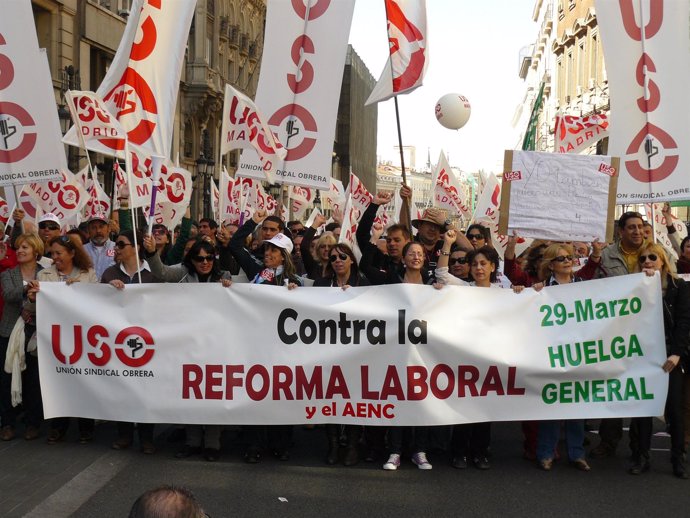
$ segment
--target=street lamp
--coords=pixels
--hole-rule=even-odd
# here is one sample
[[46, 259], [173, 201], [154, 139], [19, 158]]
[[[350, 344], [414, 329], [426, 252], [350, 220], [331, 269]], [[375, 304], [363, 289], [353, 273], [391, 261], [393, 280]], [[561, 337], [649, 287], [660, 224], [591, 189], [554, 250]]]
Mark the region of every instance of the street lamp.
[[205, 217], [209, 218], [213, 218], [214, 216], [211, 209], [211, 182], [214, 176], [214, 171], [215, 163], [212, 158], [208, 158], [207, 161], [205, 174], [204, 179], [204, 191], [205, 199], [204, 203], [205, 211]]
[[206, 206], [207, 202], [205, 188], [205, 178], [208, 162], [205, 157], [203, 152], [200, 152], [199, 157], [196, 161], [196, 174], [193, 180], [201, 179], [201, 185], [204, 190], [203, 195], [202, 215], [206, 218]]

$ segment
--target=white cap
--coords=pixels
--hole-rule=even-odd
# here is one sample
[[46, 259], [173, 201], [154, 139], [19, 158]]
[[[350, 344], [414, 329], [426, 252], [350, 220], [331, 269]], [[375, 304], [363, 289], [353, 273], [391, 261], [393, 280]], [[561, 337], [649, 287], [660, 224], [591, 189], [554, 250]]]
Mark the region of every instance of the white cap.
[[107, 216], [105, 212], [99, 211], [97, 211], [90, 214], [88, 220], [89, 223], [93, 221], [101, 221], [107, 224], [109, 221]]
[[285, 249], [288, 253], [292, 253], [293, 249], [293, 245], [292, 240], [282, 233], [278, 233], [272, 238], [263, 242], [265, 243], [269, 243], [279, 248]]
[[51, 222], [56, 223], [61, 229], [61, 223], [59, 219], [55, 214], [51, 213], [46, 213], [42, 216], [41, 216], [38, 223], [49, 222]]

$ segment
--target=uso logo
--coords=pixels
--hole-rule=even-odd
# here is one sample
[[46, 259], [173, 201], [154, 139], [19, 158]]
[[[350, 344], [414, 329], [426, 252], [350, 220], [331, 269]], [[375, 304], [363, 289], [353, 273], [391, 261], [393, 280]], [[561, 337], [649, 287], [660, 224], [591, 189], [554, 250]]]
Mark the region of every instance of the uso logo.
[[71, 336], [68, 328], [63, 344], [63, 326], [54, 323], [51, 328], [51, 345], [54, 356], [61, 363], [67, 365], [76, 365], [85, 355], [88, 362], [97, 367], [105, 367], [111, 360], [118, 361], [126, 367], [137, 368], [145, 366], [155, 355], [153, 336], [143, 327], [131, 326], [111, 334], [103, 325], [95, 325], [86, 329], [81, 325], [73, 325]]

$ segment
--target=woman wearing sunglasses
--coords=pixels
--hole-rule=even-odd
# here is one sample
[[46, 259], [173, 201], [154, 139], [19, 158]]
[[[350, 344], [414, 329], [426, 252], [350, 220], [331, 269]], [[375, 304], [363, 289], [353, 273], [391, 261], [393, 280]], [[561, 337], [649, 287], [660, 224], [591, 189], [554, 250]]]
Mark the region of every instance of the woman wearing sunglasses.
[[[144, 259], [145, 251], [140, 247], [138, 257], [135, 251], [133, 230], [126, 230], [120, 232], [115, 241], [115, 264], [105, 270], [101, 277], [101, 283], [109, 284], [119, 290], [124, 290], [126, 285], [139, 283], [139, 272], [141, 276], [141, 283], [150, 283], [159, 282], [150, 269], [148, 264]], [[129, 448], [133, 442], [134, 432], [134, 423], [128, 422], [117, 422], [118, 438], [112, 443], [111, 447], [116, 450], [123, 450]], [[145, 454], [152, 454], [156, 451], [154, 443], [154, 424], [148, 423], [139, 423], [137, 427], [140, 443], [140, 449]], [[143, 239], [141, 232], [137, 232], [137, 242], [141, 243]]]
[[[154, 239], [151, 235], [146, 235], [143, 240], [147, 261], [154, 276], [164, 282], [175, 283], [220, 283], [225, 287], [230, 287], [232, 283], [231, 274], [220, 269], [216, 256], [216, 250], [213, 244], [205, 240], [200, 239], [193, 244], [184, 258], [181, 264], [169, 266], [163, 264]], [[191, 425], [185, 427], [186, 433], [186, 443], [176, 454], [176, 458], [183, 458], [202, 453], [205, 459], [210, 462], [218, 460], [220, 453], [220, 438], [223, 427], [212, 425]], [[202, 452], [202, 440], [204, 445]]]
[[[350, 247], [346, 244], [341, 243], [332, 247], [329, 254], [325, 276], [315, 281], [314, 287], [339, 287], [344, 290], [350, 287], [367, 286], [371, 283], [360, 274], [355, 256]], [[343, 465], [350, 466], [357, 464], [359, 460], [358, 444], [362, 434], [362, 427], [355, 425], [347, 425], [344, 427], [346, 446], [343, 457]], [[339, 455], [341, 431], [341, 425], [327, 424], [326, 429], [328, 444], [328, 451], [326, 459], [326, 464], [335, 465], [339, 459]]]
[[[233, 252], [238, 263], [252, 284], [260, 284], [272, 286], [285, 286], [290, 290], [302, 285], [302, 281], [296, 274], [296, 269], [292, 260], [293, 243], [284, 233], [278, 233], [268, 240], [264, 240], [262, 244], [264, 248], [263, 263], [258, 263], [250, 253], [244, 248], [234, 248]], [[245, 462], [252, 464], [258, 463], [261, 459], [262, 448], [265, 444], [272, 450], [275, 457], [282, 461], [289, 461], [289, 449], [292, 439], [292, 425], [277, 425], [271, 426], [253, 425], [244, 427], [244, 432], [247, 444], [244, 456]]]
[[[451, 246], [456, 240], [456, 231], [450, 230], [443, 235], [444, 242], [436, 269], [437, 287], [441, 287], [446, 284], [487, 288], [499, 288], [503, 287], [497, 282], [497, 273], [499, 265], [499, 258], [497, 252], [492, 247], [486, 246], [470, 251], [466, 256], [469, 267], [469, 281], [458, 278], [450, 273], [448, 268]], [[483, 470], [490, 469], [490, 463], [488, 457], [491, 434], [491, 423], [483, 422], [481, 423], [458, 424], [453, 427], [452, 446], [453, 453], [452, 466], [458, 469], [464, 469], [468, 467], [468, 457], [476, 468]], [[523, 286], [515, 286], [514, 291], [518, 292], [522, 290]]]
[[[37, 293], [40, 289], [40, 282], [64, 282], [68, 285], [78, 282], [86, 282], [97, 283], [98, 281], [91, 259], [83, 247], [80, 241], [68, 235], [51, 238], [49, 244], [53, 265], [38, 272], [36, 281], [29, 281], [27, 295], [30, 302], [35, 302]], [[50, 421], [50, 428], [47, 439], [47, 444], [54, 444], [64, 439], [69, 425], [69, 418], [55, 418]], [[94, 419], [78, 418], [79, 442], [85, 444], [93, 440], [94, 432]], [[35, 306], [31, 309], [35, 312]]]
[[[671, 438], [671, 459], [674, 476], [683, 479], [688, 478], [683, 459], [684, 439], [683, 400], [683, 372], [681, 361], [687, 362], [690, 345], [690, 285], [679, 278], [673, 272], [669, 260], [664, 250], [659, 244], [644, 243], [639, 253], [637, 270], [652, 276], [659, 271], [662, 290], [665, 339], [667, 358], [662, 367], [665, 372], [669, 373], [669, 381], [665, 412]], [[653, 417], [641, 417], [631, 419], [630, 432], [631, 437], [637, 437], [636, 441], [631, 440], [632, 457], [633, 463], [629, 470], [629, 474], [638, 475], [649, 470], [650, 466], [649, 456], [652, 432]]]
[[[394, 471], [400, 467], [403, 447], [403, 441], [408, 443], [413, 454], [410, 460], [421, 470], [432, 470], [432, 465], [428, 460], [426, 454], [429, 444], [430, 432], [429, 427], [391, 427], [388, 431], [389, 457], [387, 461], [383, 466], [383, 470]], [[434, 283], [434, 278], [428, 276], [425, 266], [426, 250], [420, 242], [408, 242], [402, 249], [402, 270], [391, 269], [388, 273], [388, 279], [387, 284], [411, 284], [430, 285]]]
[[[538, 279], [546, 287], [577, 282], [583, 280], [573, 274], [573, 250], [571, 246], [562, 244], [552, 244], [545, 249], [538, 270]], [[557, 451], [561, 428], [561, 420], [547, 420], [538, 422], [537, 448], [536, 452], [539, 465], [543, 470], [548, 471], [552, 469], [555, 455]], [[581, 471], [590, 471], [590, 467], [585, 459], [584, 441], [585, 437], [584, 419], [564, 421], [569, 462], [572, 466]]]

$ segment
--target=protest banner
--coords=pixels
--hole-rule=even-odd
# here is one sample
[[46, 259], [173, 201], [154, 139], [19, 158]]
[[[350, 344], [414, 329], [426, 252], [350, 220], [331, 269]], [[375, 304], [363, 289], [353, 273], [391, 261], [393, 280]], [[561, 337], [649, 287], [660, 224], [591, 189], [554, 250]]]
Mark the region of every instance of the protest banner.
[[64, 149], [60, 141], [60, 128], [56, 110], [48, 60], [45, 51], [39, 51], [31, 2], [4, 2], [0, 19], [0, 186], [11, 185], [20, 185], [60, 178], [60, 172], [67, 169]]
[[[329, 190], [338, 102], [347, 51], [347, 43], [354, 7], [354, 0], [321, 1], [309, 7], [307, 3], [295, 1], [268, 0], [261, 70], [255, 103], [267, 117], [269, 126], [287, 150], [287, 157], [278, 163], [275, 173], [277, 182]], [[255, 149], [244, 149], [236, 175], [262, 180], [266, 178], [265, 168]]]
[[687, 44], [690, 3], [686, 1], [620, 1], [596, 0], [596, 15], [606, 59], [606, 69], [611, 101], [609, 153], [622, 158], [617, 199], [620, 204], [669, 201], [690, 199], [690, 133], [686, 130], [690, 125], [690, 112], [686, 85], [690, 83], [690, 67], [684, 65], [690, 61], [690, 48]]
[[[666, 359], [660, 278], [637, 274], [514, 293], [508, 290], [448, 286], [440, 290], [420, 285], [376, 286], [350, 289], [276, 287], [242, 284], [224, 288], [219, 284], [164, 284], [128, 285], [122, 292], [103, 285], [42, 283], [37, 305], [41, 386], [46, 417], [73, 416], [120, 421], [225, 424], [274, 424], [327, 423], [416, 426], [491, 421], [653, 416], [663, 414], [669, 376], [660, 368]], [[204, 306], [203, 326], [179, 317], [196, 313]]]
[[596, 155], [588, 156], [554, 153], [541, 153], [530, 151], [506, 150], [505, 156], [499, 224], [499, 233], [506, 235], [515, 232], [520, 236], [561, 241], [612, 241], [619, 162], [618, 158]]

